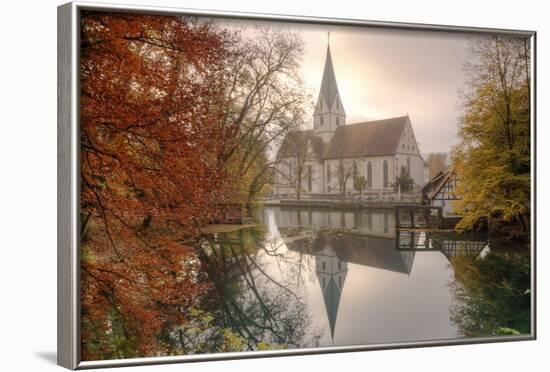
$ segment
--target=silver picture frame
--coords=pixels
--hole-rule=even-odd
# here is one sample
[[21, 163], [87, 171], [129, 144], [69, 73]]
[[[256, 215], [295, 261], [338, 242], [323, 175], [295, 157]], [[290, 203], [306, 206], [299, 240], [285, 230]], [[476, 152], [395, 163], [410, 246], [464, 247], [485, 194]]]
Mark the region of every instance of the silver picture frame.
[[[330, 353], [438, 346], [536, 340], [536, 173], [536, 95], [536, 32], [532, 31], [388, 22], [351, 19], [321, 18], [317, 17], [218, 11], [177, 8], [110, 4], [76, 1], [59, 6], [57, 11], [58, 55], [58, 104], [57, 209], [57, 364], [70, 369], [81, 369], [190, 362]], [[531, 285], [533, 289], [531, 299], [531, 334], [491, 337], [445, 339], [430, 341], [399, 342], [368, 345], [347, 346], [284, 350], [227, 353], [93, 361], [82, 361], [80, 357], [80, 308], [79, 304], [80, 270], [79, 240], [80, 234], [80, 203], [79, 112], [80, 108], [79, 65], [79, 55], [80, 13], [84, 10], [118, 11], [137, 13], [221, 17], [242, 20], [251, 20], [384, 28], [390, 29], [478, 33], [483, 34], [495, 34], [529, 37], [531, 44], [531, 105], [532, 109], [531, 122], [532, 177], [531, 188]]]

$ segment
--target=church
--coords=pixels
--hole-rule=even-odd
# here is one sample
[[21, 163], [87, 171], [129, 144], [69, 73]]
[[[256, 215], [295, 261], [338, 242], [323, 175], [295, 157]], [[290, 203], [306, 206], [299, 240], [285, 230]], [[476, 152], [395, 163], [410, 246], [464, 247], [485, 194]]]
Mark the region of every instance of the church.
[[346, 123], [346, 113], [339, 93], [329, 45], [327, 51], [320, 91], [313, 115], [313, 129], [291, 132], [283, 140], [277, 154], [278, 163], [273, 193], [281, 195], [299, 193], [303, 194], [320, 194], [357, 193], [354, 187], [356, 177], [363, 177], [365, 181], [364, 192], [393, 192], [393, 184], [404, 168], [414, 181], [414, 190], [418, 190], [426, 183], [425, 174], [425, 163], [420, 153], [411, 122], [408, 115], [378, 120], [350, 124]]

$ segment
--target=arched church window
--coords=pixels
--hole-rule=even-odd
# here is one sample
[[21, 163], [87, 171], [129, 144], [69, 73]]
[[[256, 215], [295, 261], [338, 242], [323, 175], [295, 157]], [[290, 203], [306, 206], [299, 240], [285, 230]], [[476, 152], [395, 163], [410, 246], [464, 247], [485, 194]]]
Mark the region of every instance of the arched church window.
[[340, 118], [338, 117], [336, 117], [336, 125], [339, 126], [340, 124]]
[[370, 161], [368, 161], [367, 166], [367, 188], [372, 188], [372, 165]]
[[322, 115], [320, 118], [320, 124], [321, 126], [324, 125], [324, 118]]
[[327, 164], [327, 184], [330, 184], [331, 180], [331, 169], [330, 164], [331, 163]]
[[336, 107], [339, 111], [339, 101], [337, 98], [336, 103]]
[[407, 171], [409, 175], [410, 173], [411, 165], [410, 158], [411, 157], [407, 157]]
[[384, 188], [388, 188], [388, 164], [386, 160], [384, 160], [383, 163], [383, 186]]

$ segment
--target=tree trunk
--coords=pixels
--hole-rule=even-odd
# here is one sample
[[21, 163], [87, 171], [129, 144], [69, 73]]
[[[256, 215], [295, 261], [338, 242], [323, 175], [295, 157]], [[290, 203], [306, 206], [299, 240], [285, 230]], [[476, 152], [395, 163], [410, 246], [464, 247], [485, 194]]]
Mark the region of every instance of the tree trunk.
[[89, 224], [91, 220], [91, 213], [81, 213], [81, 229], [80, 236], [81, 240], [83, 239], [89, 226]]

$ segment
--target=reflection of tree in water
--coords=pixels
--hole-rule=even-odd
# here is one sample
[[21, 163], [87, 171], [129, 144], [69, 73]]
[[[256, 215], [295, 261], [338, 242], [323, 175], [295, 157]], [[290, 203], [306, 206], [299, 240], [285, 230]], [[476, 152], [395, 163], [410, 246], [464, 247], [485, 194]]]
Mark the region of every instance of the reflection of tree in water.
[[[301, 298], [299, 285], [304, 263], [299, 256], [282, 254], [281, 244], [261, 242], [262, 233], [252, 228], [205, 238], [198, 247], [199, 256], [203, 269], [204, 279], [212, 284], [212, 290], [201, 306], [201, 310], [187, 309], [194, 321], [189, 326], [165, 333], [166, 337], [173, 346], [186, 353], [253, 350], [300, 347], [315, 343], [319, 336], [313, 336], [311, 341], [304, 340], [306, 334], [311, 334], [309, 327], [310, 323], [304, 303]], [[277, 273], [268, 272], [267, 267], [262, 258], [264, 254], [275, 257], [278, 269]], [[263, 246], [265, 252], [258, 252], [258, 248]]]
[[455, 298], [455, 303], [451, 310], [451, 320], [458, 328], [461, 335], [469, 337], [507, 334], [530, 333], [530, 258], [528, 252], [516, 248], [512, 250], [499, 250], [491, 252], [482, 257], [475, 258], [464, 256], [453, 257], [451, 261], [455, 272], [455, 281], [450, 285]]

